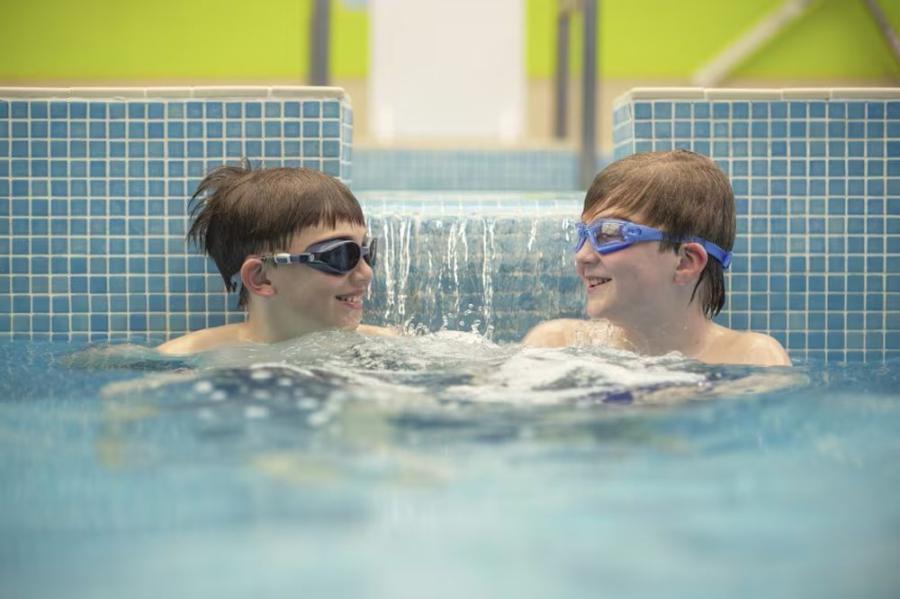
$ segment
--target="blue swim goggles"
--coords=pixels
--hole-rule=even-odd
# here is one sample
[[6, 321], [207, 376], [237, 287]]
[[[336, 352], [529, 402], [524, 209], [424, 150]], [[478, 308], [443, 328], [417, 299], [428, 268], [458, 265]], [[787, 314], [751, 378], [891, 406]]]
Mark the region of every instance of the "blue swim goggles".
[[574, 251], [578, 252], [583, 246], [586, 240], [590, 240], [591, 245], [598, 254], [605, 255], [618, 251], [630, 246], [635, 243], [667, 240], [679, 242], [689, 242], [698, 243], [703, 246], [709, 256], [715, 258], [725, 270], [730, 266], [732, 259], [732, 253], [724, 250], [717, 245], [699, 237], [692, 237], [681, 239], [673, 239], [666, 234], [654, 228], [621, 220], [601, 218], [588, 224], [578, 223], [576, 227], [578, 238]]

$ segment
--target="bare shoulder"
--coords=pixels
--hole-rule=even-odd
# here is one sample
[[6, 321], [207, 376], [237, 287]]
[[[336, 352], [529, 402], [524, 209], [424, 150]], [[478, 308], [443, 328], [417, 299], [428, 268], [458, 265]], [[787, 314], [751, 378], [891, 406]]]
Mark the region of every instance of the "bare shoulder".
[[162, 344], [156, 348], [159, 353], [170, 355], [186, 355], [244, 342], [241, 333], [244, 324], [238, 323], [195, 331]]
[[708, 361], [712, 362], [736, 364], [746, 364], [762, 366], [791, 366], [791, 361], [786, 351], [777, 340], [766, 334], [748, 331], [746, 332], [734, 331], [723, 327], [722, 331], [717, 340], [712, 346]]
[[769, 335], [753, 332], [742, 333], [747, 337], [747, 349], [748, 355], [752, 358], [754, 363], [766, 366], [790, 366], [792, 363], [786, 351], [778, 341]]
[[523, 339], [523, 345], [534, 347], [563, 347], [573, 344], [577, 338], [579, 332], [584, 331], [590, 326], [588, 321], [573, 319], [557, 319], [540, 323], [531, 329]]
[[372, 325], [368, 325], [360, 324], [355, 331], [365, 335], [376, 336], [396, 336], [400, 333], [397, 329], [390, 327], [383, 327]]

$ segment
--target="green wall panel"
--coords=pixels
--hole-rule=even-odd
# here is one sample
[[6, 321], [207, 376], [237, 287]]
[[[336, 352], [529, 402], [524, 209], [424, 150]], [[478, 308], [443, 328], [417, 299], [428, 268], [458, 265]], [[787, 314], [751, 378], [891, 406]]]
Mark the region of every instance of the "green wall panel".
[[[124, 0], [20, 0], [0, 2], [0, 81], [118, 81], [289, 80], [305, 81], [308, 65], [308, 31], [312, 0], [156, 0], [152, 3]], [[782, 0], [600, 0], [600, 69], [603, 76], [621, 78], [684, 79], [781, 4]], [[900, 71], [861, 0], [816, 0], [802, 17], [734, 71], [736, 77], [766, 79], [871, 79], [900, 78]], [[368, 68], [368, 17], [360, 1], [347, 6], [340, 0], [332, 0], [332, 37], [331, 70], [335, 78], [364, 78]], [[542, 78], [552, 76], [557, 0], [523, 0], [526, 4], [526, 63], [529, 77]], [[879, 0], [894, 27], [900, 30], [900, 0]], [[580, 21], [573, 23], [572, 69], [580, 64]]]

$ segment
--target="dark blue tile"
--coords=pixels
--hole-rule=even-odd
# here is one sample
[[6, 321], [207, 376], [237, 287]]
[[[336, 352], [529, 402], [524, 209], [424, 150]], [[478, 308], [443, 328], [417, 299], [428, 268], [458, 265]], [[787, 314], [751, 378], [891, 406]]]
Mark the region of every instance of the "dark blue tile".
[[185, 115], [189, 119], [202, 119], [204, 115], [204, 103], [197, 101], [190, 101], [186, 103]]
[[114, 103], [107, 103], [107, 118], [111, 120], [124, 120], [126, 115], [126, 108], [125, 104], [120, 102]]
[[218, 101], [207, 101], [205, 104], [205, 115], [207, 119], [219, 119], [223, 118], [223, 103]]
[[886, 103], [886, 113], [888, 119], [900, 119], [900, 101], [890, 101]]
[[74, 101], [69, 103], [69, 118], [74, 119], [87, 119], [87, 103], [80, 101]]
[[281, 137], [281, 123], [277, 121], [268, 121], [264, 123], [265, 135], [267, 137]]
[[228, 102], [225, 106], [225, 110], [226, 118], [231, 119], [237, 119], [242, 118], [243, 114], [243, 107], [242, 103], [238, 102]]
[[146, 104], [142, 102], [130, 102], [127, 106], [127, 113], [129, 119], [144, 119], [146, 116]]
[[787, 123], [784, 121], [774, 121], [769, 124], [770, 134], [771, 138], [780, 139], [787, 137]]
[[11, 107], [10, 114], [13, 119], [27, 119], [29, 111], [28, 108], [28, 103], [23, 101], [11, 101]]
[[247, 157], [254, 158], [258, 158], [262, 156], [262, 146], [261, 142], [257, 141], [245, 141], [244, 146], [244, 152]]
[[300, 115], [300, 103], [296, 101], [289, 101], [284, 103], [284, 114], [285, 118], [298, 118]]
[[245, 123], [244, 129], [246, 137], [255, 138], [262, 138], [262, 125], [261, 121], [249, 121]]
[[789, 110], [790, 118], [795, 119], [803, 119], [807, 118], [807, 111], [808, 103], [805, 101], [792, 101], [789, 105]]
[[269, 101], [265, 103], [264, 109], [265, 111], [264, 113], [266, 118], [281, 118], [282, 106], [280, 102]]
[[885, 102], [881, 101], [870, 101], [866, 103], [866, 117], [869, 119], [883, 119], [885, 116]]
[[[634, 106], [634, 116], [635, 120], [648, 120], [652, 119], [652, 105], [648, 102], [637, 102]], [[304, 105], [304, 116], [318, 116], [313, 114], [305, 115], [306, 105]]]
[[[304, 101], [302, 106], [303, 116], [305, 118], [318, 118], [321, 113], [321, 102], [315, 101]], [[640, 104], [636, 104], [636, 115], [637, 115]], [[647, 104], [647, 110], [650, 110], [649, 104]], [[650, 113], [644, 118], [650, 118]]]

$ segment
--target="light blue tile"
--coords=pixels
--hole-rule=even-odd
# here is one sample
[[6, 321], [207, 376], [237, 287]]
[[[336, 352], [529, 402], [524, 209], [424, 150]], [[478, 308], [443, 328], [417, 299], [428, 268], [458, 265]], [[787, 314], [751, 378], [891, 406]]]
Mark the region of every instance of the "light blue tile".
[[673, 102], [658, 101], [653, 103], [653, 120], [666, 119], [671, 119], [673, 115]]
[[321, 113], [321, 102], [315, 101], [304, 101], [302, 107], [302, 114], [304, 118], [318, 118]]

